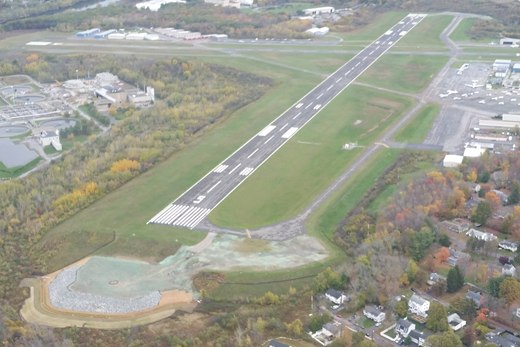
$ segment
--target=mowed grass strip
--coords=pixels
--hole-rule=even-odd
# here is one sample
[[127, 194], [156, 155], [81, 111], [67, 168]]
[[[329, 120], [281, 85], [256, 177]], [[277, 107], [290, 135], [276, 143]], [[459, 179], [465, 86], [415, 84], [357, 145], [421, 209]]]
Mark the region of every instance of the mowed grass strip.
[[394, 135], [394, 140], [400, 142], [416, 143], [420, 143], [424, 141], [435, 119], [439, 113], [441, 109], [442, 105], [436, 104], [431, 103], [426, 105], [402, 128]]
[[[368, 145], [378, 138], [380, 134], [403, 115], [414, 103], [413, 98], [359, 86], [350, 86], [337, 97], [256, 171], [209, 215], [209, 220], [218, 225], [240, 229], [260, 227], [294, 217], [341, 174], [365, 149], [357, 148], [343, 151], [342, 146], [348, 142], [357, 142], [361, 145]], [[357, 120], [361, 120], [361, 124], [353, 125]]]
[[436, 55], [432, 56], [424, 55], [390, 55], [386, 54], [377, 61], [366, 71], [358, 78], [358, 82], [402, 92], [411, 93], [418, 93], [425, 89], [435, 75], [449, 60], [449, 56]]
[[454, 16], [444, 15], [442, 16], [428, 16], [424, 19], [403, 37], [393, 46], [391, 50], [396, 51], [407, 51], [411, 50], [418, 51], [444, 51], [448, 49], [440, 39], [440, 35], [445, 28], [450, 24]]
[[474, 18], [464, 18], [450, 36], [453, 41], [466, 42], [490, 42], [497, 39], [488, 37], [475, 40], [470, 37], [468, 33], [473, 27], [475, 22], [480, 19]]
[[369, 44], [387, 31], [409, 14], [406, 12], [390, 12], [374, 17], [374, 20], [366, 26], [346, 33], [338, 32], [333, 32], [329, 34], [335, 36], [343, 38], [345, 43], [357, 42], [362, 43]]
[[329, 74], [335, 72], [340, 67], [350, 60], [355, 55], [351, 54], [339, 54], [333, 53], [312, 55], [296, 53], [286, 53], [264, 52], [245, 52], [241, 55], [249, 56], [260, 59], [290, 66], [297, 68], [319, 73]]
[[[107, 249], [100, 250], [99, 254], [108, 255], [125, 255], [143, 258], [164, 256], [164, 247], [171, 246], [171, 255], [182, 245], [194, 245], [205, 237], [206, 233], [183, 229], [151, 225], [145, 225], [149, 220], [228, 156], [319, 83], [323, 78], [259, 62], [252, 64], [250, 60], [242, 58], [210, 58], [204, 57], [204, 61], [215, 62], [276, 79], [279, 84], [271, 89], [260, 99], [239, 110], [226, 120], [209, 129], [191, 142], [183, 149], [156, 167], [131, 181], [65, 221], [48, 232], [44, 239], [57, 238], [86, 231], [101, 233], [109, 233], [116, 232], [117, 240]], [[59, 252], [76, 252], [77, 249], [62, 248]], [[149, 240], [139, 245], [139, 240]], [[152, 247], [153, 242], [159, 247]]]

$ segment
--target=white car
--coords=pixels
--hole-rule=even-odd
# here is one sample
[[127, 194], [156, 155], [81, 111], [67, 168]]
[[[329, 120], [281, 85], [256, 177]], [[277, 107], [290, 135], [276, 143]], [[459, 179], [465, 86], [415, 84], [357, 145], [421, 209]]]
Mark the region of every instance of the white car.
[[462, 98], [458, 97], [454, 97], [453, 100], [459, 100]]
[[512, 102], [517, 101], [517, 100], [518, 99], [515, 98], [511, 99]]
[[465, 94], [460, 95], [463, 97], [467, 97], [469, 95]]
[[503, 96], [499, 96], [498, 99], [503, 99], [505, 97]]
[[500, 102], [497, 104], [502, 105], [504, 104], [504, 102]]
[[481, 104], [485, 104], [485, 100], [482, 100], [478, 102]]
[[492, 100], [498, 100], [498, 97], [493, 97]]
[[374, 325], [377, 327], [381, 326], [381, 322], [378, 322]]
[[477, 92], [474, 92], [474, 94], [479, 94], [479, 91], [475, 91]]

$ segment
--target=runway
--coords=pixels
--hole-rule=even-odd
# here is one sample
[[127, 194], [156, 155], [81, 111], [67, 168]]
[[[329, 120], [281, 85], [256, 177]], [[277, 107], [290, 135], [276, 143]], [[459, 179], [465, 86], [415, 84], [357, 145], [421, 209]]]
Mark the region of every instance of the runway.
[[196, 227], [203, 219], [256, 170], [327, 105], [401, 38], [412, 30], [427, 14], [410, 14], [365, 48], [277, 118], [174, 201], [167, 206], [150, 220], [147, 224], [154, 224], [192, 229]]

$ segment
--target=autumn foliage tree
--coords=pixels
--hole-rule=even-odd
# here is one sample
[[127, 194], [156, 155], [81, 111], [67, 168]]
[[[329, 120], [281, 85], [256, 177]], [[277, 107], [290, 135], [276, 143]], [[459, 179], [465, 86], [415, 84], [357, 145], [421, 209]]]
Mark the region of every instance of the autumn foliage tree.
[[512, 303], [516, 300], [520, 298], [520, 284], [516, 278], [510, 277], [506, 277], [500, 285], [499, 288], [499, 295], [501, 299], [502, 297], [509, 306]]
[[112, 167], [110, 168], [110, 172], [113, 174], [127, 171], [132, 170], [137, 170], [140, 168], [140, 164], [136, 161], [127, 159], [123, 159], [113, 163]]
[[436, 257], [441, 263], [445, 263], [448, 259], [450, 257], [450, 253], [447, 247], [442, 247], [438, 253], [437, 252]]

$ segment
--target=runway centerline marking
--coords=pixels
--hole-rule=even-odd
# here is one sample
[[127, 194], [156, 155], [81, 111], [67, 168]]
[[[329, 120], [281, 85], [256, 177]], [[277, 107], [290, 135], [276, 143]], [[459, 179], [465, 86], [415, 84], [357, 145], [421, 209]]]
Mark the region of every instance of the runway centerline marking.
[[288, 124], [289, 123], [285, 124], [282, 128], [281, 127], [279, 131], [282, 131]]
[[229, 174], [233, 173], [237, 168], [241, 166], [241, 164], [239, 164], [229, 172]]
[[258, 150], [258, 148], [256, 149], [247, 157], [248, 159], [255, 154]]
[[293, 120], [297, 118], [301, 113], [300, 111], [294, 118], [293, 116]]
[[322, 98], [320, 97], [324, 95], [324, 93], [320, 94], [317, 98], [317, 100], [320, 98]]
[[309, 108], [312, 104], [312, 101], [310, 104], [305, 107], [305, 109]]
[[343, 77], [339, 78], [336, 82], [337, 83], [341, 81]]
[[326, 90], [329, 91], [333, 86], [332, 85]]
[[269, 139], [264, 142], [264, 144], [267, 144], [274, 136], [273, 134]]
[[212, 187], [206, 192], [209, 193], [217, 186], [221, 183], [221, 180], [219, 181]]

